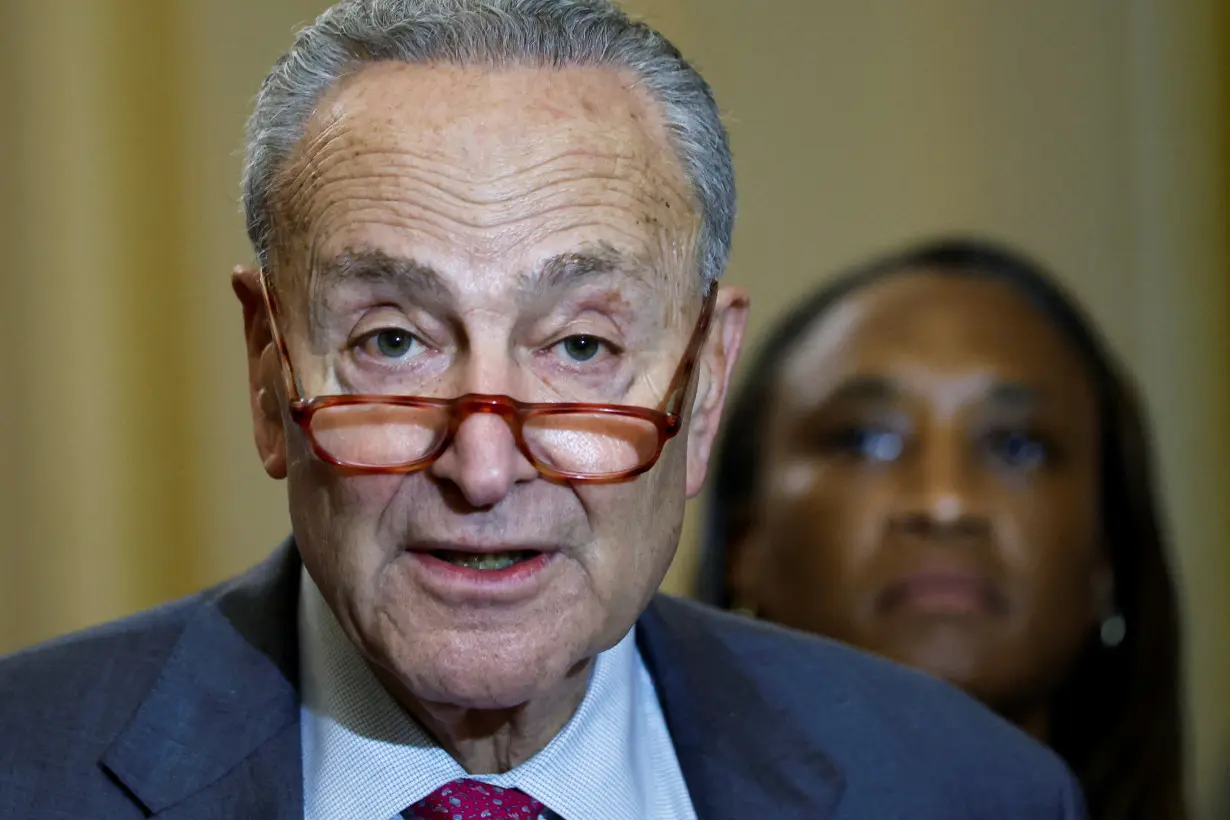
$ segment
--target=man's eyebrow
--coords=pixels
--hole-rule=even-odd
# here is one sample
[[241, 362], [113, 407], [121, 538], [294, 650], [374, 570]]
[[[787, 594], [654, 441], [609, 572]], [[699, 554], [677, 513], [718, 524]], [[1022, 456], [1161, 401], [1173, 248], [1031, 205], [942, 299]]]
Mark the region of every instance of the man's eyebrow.
[[535, 270], [524, 277], [522, 293], [524, 301], [534, 301], [553, 291], [563, 290], [602, 276], [622, 273], [643, 284], [646, 277], [647, 266], [637, 258], [622, 253], [606, 245], [600, 245], [550, 257], [538, 265]]
[[[321, 293], [348, 282], [387, 283], [426, 302], [448, 305], [453, 299], [453, 293], [442, 274], [431, 266], [409, 257], [394, 257], [382, 251], [362, 249], [345, 251], [322, 261], [312, 270], [311, 289], [314, 304]], [[522, 275], [519, 285], [518, 301], [524, 304], [542, 300], [550, 295], [600, 277], [621, 274], [638, 285], [647, 285], [649, 265], [633, 255], [622, 253], [607, 245], [600, 244], [553, 256], [541, 262], [531, 271]]]
[[452, 294], [441, 274], [432, 267], [411, 258], [395, 257], [378, 250], [348, 250], [326, 260], [314, 269], [312, 280], [313, 292], [350, 282], [389, 283], [427, 300], [442, 302], [449, 300]]

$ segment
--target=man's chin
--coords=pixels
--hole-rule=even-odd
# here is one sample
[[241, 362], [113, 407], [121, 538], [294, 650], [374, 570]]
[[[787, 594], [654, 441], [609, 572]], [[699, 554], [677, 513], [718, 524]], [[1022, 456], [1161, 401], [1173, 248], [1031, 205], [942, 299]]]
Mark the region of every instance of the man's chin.
[[453, 657], [448, 664], [434, 668], [426, 663], [398, 671], [384, 670], [378, 676], [387, 689], [405, 706], [413, 712], [420, 708], [486, 711], [505, 711], [518, 709], [533, 703], [557, 701], [575, 687], [568, 685], [579, 677], [582, 692], [589, 664], [584, 662], [569, 664], [542, 658], [527, 658], [520, 662], [503, 659], [493, 662], [479, 655], [468, 658]]

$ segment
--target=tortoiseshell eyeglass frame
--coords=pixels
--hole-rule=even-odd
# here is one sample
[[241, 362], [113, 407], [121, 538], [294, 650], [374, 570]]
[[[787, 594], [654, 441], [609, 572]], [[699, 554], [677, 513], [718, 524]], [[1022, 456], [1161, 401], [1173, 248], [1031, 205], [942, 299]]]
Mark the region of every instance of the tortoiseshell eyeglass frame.
[[[339, 394], [305, 398], [302, 394], [285, 339], [280, 329], [280, 309], [274, 286], [263, 268], [258, 276], [273, 339], [280, 360], [290, 416], [302, 430], [317, 457], [348, 472], [362, 474], [405, 474], [426, 468], [442, 455], [451, 444], [462, 422], [473, 413], [485, 413], [502, 417], [511, 429], [518, 449], [544, 478], [561, 482], [614, 483], [629, 480], [651, 469], [659, 458], [666, 443], [680, 431], [690, 380], [708, 334], [718, 289], [715, 283], [709, 286], [694, 330], [662, 402], [657, 409], [627, 405], [577, 402], [524, 402], [505, 395], [469, 394], [449, 399], [414, 396], [366, 394]], [[447, 430], [435, 447], [417, 460], [390, 465], [361, 464], [337, 458], [321, 445], [312, 431], [313, 416], [331, 408], [357, 405], [380, 405], [427, 408], [446, 411], [449, 420]], [[584, 473], [559, 470], [537, 458], [526, 441], [523, 432], [526, 421], [534, 417], [566, 414], [611, 415], [641, 420], [653, 425], [657, 432], [657, 443], [652, 453], [633, 469], [603, 473]]]

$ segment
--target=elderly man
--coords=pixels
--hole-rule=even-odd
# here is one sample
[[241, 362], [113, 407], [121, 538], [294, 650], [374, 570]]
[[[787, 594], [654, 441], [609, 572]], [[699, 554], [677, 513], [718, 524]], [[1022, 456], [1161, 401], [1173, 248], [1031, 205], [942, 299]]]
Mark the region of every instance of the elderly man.
[[294, 538], [250, 574], [187, 600], [13, 656], [0, 665], [0, 816], [19, 818], [565, 818], [1074, 818], [1082, 811], [1070, 777], [1048, 753], [952, 689], [844, 648], [654, 595], [677, 546], [685, 498], [699, 491], [744, 326], [747, 299], [740, 289], [714, 285], [727, 260], [734, 210], [733, 177], [725, 133], [707, 85], [665, 40], [603, 0], [354, 0], [338, 4], [305, 30], [263, 83], [249, 126], [244, 202], [259, 269], [238, 269], [232, 283], [243, 309], [256, 444], [267, 473], [287, 483]]

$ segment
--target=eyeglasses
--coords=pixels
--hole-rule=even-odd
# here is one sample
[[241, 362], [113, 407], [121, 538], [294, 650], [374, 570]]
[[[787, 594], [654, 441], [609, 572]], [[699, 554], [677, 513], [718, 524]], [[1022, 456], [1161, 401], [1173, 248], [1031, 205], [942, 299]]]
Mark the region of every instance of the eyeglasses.
[[279, 308], [275, 290], [263, 268], [259, 279], [285, 383], [290, 415], [307, 437], [317, 458], [357, 474], [400, 474], [425, 469], [447, 450], [464, 420], [475, 413], [501, 416], [511, 429], [518, 448], [542, 476], [551, 480], [593, 483], [623, 482], [647, 471], [656, 463], [667, 441], [679, 433], [688, 385], [707, 333], [716, 300], [717, 286], [710, 286], [693, 333], [658, 410], [626, 405], [574, 402], [525, 403], [505, 395], [469, 394], [450, 399], [398, 395], [344, 394], [304, 398], [279, 323]]

